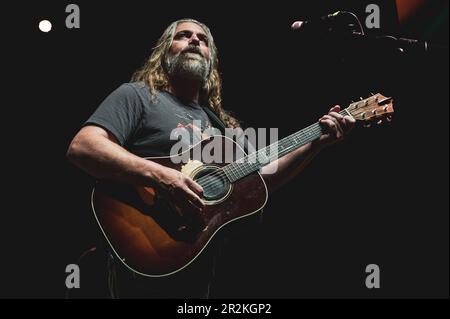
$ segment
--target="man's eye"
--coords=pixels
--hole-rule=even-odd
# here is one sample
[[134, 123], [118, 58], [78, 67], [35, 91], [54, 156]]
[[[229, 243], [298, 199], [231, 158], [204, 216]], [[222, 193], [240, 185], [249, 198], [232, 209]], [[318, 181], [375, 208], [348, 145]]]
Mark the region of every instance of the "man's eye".
[[188, 38], [192, 35], [191, 34], [187, 32], [181, 32], [177, 34], [175, 38], [177, 39]]

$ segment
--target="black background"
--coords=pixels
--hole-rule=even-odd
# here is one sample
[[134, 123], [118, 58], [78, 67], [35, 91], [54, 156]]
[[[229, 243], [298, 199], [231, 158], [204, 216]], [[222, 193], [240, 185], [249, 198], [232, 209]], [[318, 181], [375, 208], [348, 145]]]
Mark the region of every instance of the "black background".
[[[4, 52], [8, 58], [3, 61], [8, 72], [4, 94], [3, 143], [4, 181], [1, 241], [0, 297], [64, 297], [65, 265], [76, 262], [81, 253], [96, 244], [99, 231], [90, 210], [90, 192], [93, 180], [67, 162], [65, 156], [68, 145], [80, 126], [110, 92], [129, 79], [133, 71], [143, 63], [165, 27], [176, 19], [190, 17], [200, 20], [210, 27], [219, 50], [220, 68], [224, 84], [224, 104], [250, 127], [278, 127], [280, 138], [314, 122], [334, 104], [346, 105], [371, 91], [394, 97], [395, 116], [392, 124], [363, 129], [357, 128], [347, 140], [322, 152], [301, 176], [270, 198], [262, 226], [257, 229], [238, 228], [237, 244], [231, 245], [218, 271], [216, 297], [291, 298], [448, 297], [448, 57], [443, 55], [403, 55], [387, 48], [365, 49], [331, 41], [313, 42], [290, 30], [290, 24], [297, 19], [318, 16], [340, 9], [355, 12], [364, 24], [366, 3], [378, 3], [381, 8], [381, 30], [368, 32], [420, 38], [427, 23], [447, 4], [446, 23], [428, 37], [433, 43], [448, 43], [448, 1], [433, 1], [405, 27], [398, 25], [394, 1], [316, 1], [245, 2], [241, 1], [179, 1], [158, 3], [154, 1], [76, 1], [81, 10], [81, 29], [72, 31], [65, 27], [65, 1], [38, 1], [4, 10], [2, 22], [7, 22]], [[370, 290], [365, 287], [365, 267], [373, 262], [381, 268], [381, 289]], [[48, 33], [39, 32], [38, 23], [43, 19], [50, 19], [54, 29]]]

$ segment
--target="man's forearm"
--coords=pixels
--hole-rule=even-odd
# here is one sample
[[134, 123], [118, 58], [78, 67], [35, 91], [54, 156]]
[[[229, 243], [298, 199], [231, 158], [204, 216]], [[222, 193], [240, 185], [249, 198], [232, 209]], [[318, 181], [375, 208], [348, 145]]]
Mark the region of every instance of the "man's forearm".
[[261, 173], [268, 188], [271, 193], [279, 188], [298, 175], [320, 151], [321, 147], [313, 143], [309, 143], [284, 156], [262, 168]]
[[97, 136], [86, 138], [82, 136], [73, 140], [67, 154], [68, 159], [77, 166], [96, 178], [112, 180], [123, 182], [135, 185], [150, 186], [158, 180], [162, 166], [154, 162], [139, 157], [129, 152], [117, 144], [102, 136]]

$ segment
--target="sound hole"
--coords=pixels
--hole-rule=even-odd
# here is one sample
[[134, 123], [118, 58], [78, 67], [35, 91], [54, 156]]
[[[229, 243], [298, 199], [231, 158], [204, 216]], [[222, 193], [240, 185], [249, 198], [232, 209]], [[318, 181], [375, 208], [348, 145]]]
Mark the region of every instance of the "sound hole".
[[217, 202], [226, 197], [229, 192], [231, 185], [228, 180], [223, 171], [219, 167], [211, 166], [203, 166], [200, 171], [195, 174], [193, 179], [202, 186], [203, 190], [203, 195], [204, 199], [208, 202]]

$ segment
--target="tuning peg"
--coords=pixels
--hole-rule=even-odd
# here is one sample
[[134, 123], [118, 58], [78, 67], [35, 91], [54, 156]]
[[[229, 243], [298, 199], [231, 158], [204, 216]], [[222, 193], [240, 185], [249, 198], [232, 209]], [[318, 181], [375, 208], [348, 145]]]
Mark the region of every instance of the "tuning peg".
[[379, 125], [383, 123], [383, 120], [381, 119], [379, 120], [378, 120], [376, 124]]
[[376, 95], [372, 92], [370, 92], [370, 95], [372, 96]]
[[363, 100], [365, 99], [362, 97], [360, 97], [361, 102]]
[[371, 125], [369, 122], [368, 124], [364, 124], [363, 127], [366, 128], [370, 128], [371, 126]]
[[393, 100], [392, 97], [388, 97], [384, 99], [379, 102], [380, 105], [384, 105], [389, 103]]
[[392, 120], [392, 116], [387, 116], [386, 119], [388, 122], [392, 122], [393, 118]]

